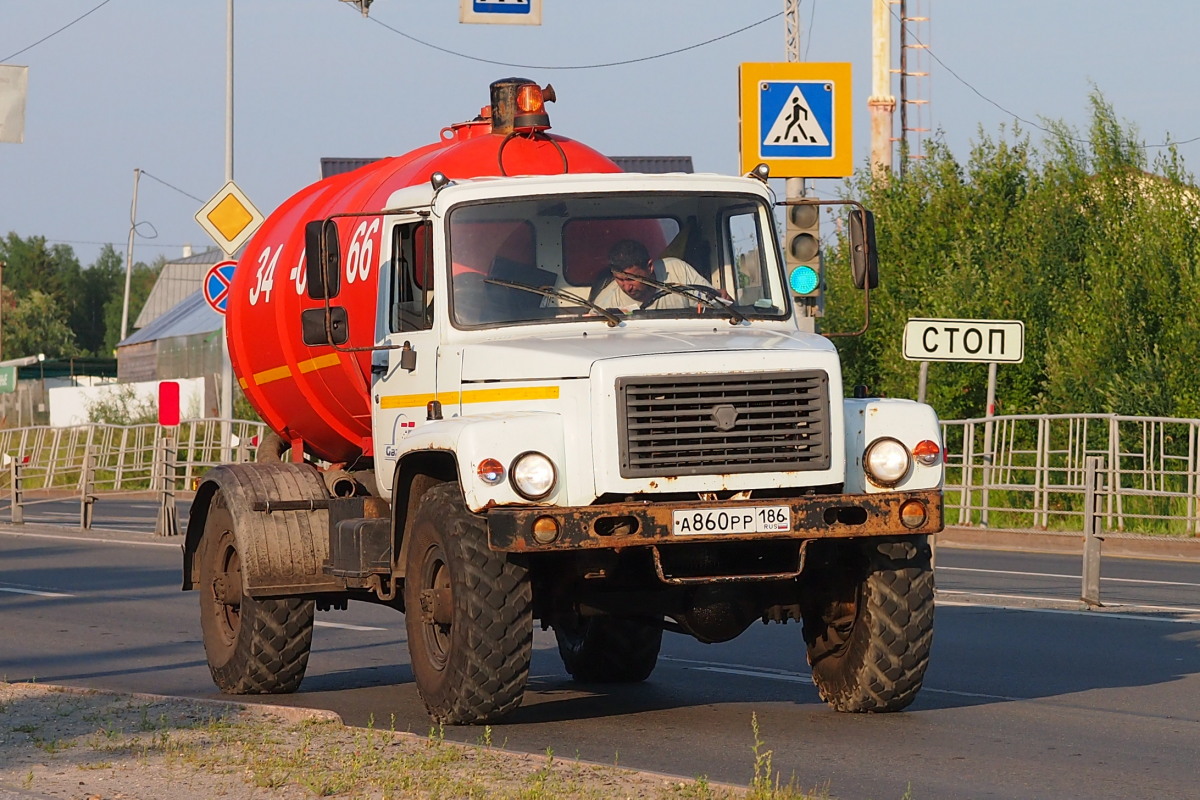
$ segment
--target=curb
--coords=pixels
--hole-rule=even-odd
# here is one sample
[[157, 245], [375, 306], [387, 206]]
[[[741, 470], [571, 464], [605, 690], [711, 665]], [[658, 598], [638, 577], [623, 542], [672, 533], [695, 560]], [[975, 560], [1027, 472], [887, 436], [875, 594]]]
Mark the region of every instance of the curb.
[[[92, 697], [103, 696], [118, 698], [130, 698], [151, 703], [190, 703], [231, 708], [257, 716], [267, 716], [276, 717], [288, 722], [298, 722], [313, 720], [333, 722], [345, 726], [344, 721], [338, 713], [328, 709], [315, 709], [298, 706], [288, 706], [242, 702], [234, 700], [134, 692], [115, 691], [57, 684], [28, 684], [40, 687], [56, 694], [67, 694]], [[5, 800], [1, 794], [0, 800]]]
[[[937, 544], [950, 547], [969, 549], [988, 549], [1074, 555], [1082, 554], [1084, 536], [1080, 533], [1055, 533], [958, 527], [948, 526], [934, 537]], [[1200, 537], [1185, 538], [1173, 537], [1144, 537], [1110, 533], [1102, 536], [1102, 551], [1104, 556], [1160, 559], [1200, 563]]]

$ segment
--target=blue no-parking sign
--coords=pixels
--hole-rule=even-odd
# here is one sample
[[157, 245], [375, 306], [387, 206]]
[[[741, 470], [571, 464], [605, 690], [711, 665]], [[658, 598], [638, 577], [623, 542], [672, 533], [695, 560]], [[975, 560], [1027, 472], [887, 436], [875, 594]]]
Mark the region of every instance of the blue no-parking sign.
[[218, 313], [224, 314], [227, 308], [229, 291], [236, 265], [236, 261], [223, 261], [212, 266], [206, 274], [203, 285], [205, 301]]

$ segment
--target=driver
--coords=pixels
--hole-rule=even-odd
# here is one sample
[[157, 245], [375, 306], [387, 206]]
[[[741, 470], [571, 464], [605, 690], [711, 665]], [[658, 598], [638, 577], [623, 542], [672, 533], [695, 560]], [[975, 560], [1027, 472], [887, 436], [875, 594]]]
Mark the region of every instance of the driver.
[[638, 309], [682, 309], [694, 306], [695, 300], [673, 293], [660, 293], [660, 289], [637, 280], [636, 275], [675, 285], [697, 285], [711, 288], [711, 284], [686, 262], [679, 258], [669, 257], [651, 260], [644, 245], [637, 240], [625, 239], [616, 243], [609, 252], [609, 264], [610, 272], [605, 283], [591, 299], [603, 308], [613, 308], [626, 312]]

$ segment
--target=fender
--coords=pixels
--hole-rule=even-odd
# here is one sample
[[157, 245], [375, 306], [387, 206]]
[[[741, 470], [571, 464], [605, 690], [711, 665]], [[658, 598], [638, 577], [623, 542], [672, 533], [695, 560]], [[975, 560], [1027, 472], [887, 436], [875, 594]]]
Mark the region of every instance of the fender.
[[517, 456], [530, 451], [540, 451], [553, 461], [557, 470], [557, 484], [551, 494], [538, 504], [555, 505], [567, 496], [567, 466], [562, 415], [555, 412], [530, 411], [526, 412], [484, 414], [450, 418], [425, 424], [404, 440], [407, 455], [420, 450], [442, 450], [456, 454], [458, 477], [467, 507], [478, 513], [496, 505], [529, 505], [530, 501], [520, 496], [506, 479], [494, 487], [480, 481], [476, 469], [484, 458], [495, 458], [509, 471]]
[[[183, 549], [183, 590], [198, 588], [199, 569], [196, 557], [214, 494], [221, 492], [232, 515], [233, 531], [241, 560], [242, 592], [251, 597], [305, 594], [344, 589], [322, 571], [329, 549], [328, 493], [318, 471], [309, 464], [273, 463], [246, 463], [220, 466], [207, 472], [193, 502]], [[294, 508], [297, 501], [310, 503], [304, 510], [265, 510], [272, 503], [277, 504], [285, 500]]]
[[866, 446], [879, 436], [889, 436], [898, 439], [911, 450], [919, 441], [927, 439], [942, 445], [940, 424], [935, 411], [930, 405], [900, 398], [845, 398], [844, 403], [846, 465], [844, 491], [849, 494], [930, 489], [941, 489], [944, 478], [944, 456], [933, 466], [910, 470], [909, 475], [894, 487], [882, 488], [867, 481], [864, 473], [863, 460]]

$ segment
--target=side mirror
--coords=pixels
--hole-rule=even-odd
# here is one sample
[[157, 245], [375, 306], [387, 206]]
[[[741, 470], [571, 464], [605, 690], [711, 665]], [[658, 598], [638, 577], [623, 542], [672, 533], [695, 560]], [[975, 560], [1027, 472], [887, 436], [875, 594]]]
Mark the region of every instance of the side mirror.
[[341, 258], [337, 224], [332, 220], [316, 220], [305, 224], [305, 263], [308, 297], [312, 299], [323, 299], [336, 297], [340, 290], [340, 268]]
[[345, 308], [341, 306], [331, 306], [327, 312], [325, 308], [316, 308], [306, 309], [301, 312], [301, 330], [303, 343], [307, 346], [332, 345], [344, 345], [348, 340], [348, 316]]
[[878, 262], [875, 235], [874, 216], [871, 211], [859, 208], [849, 210], [849, 232], [851, 247], [851, 265], [854, 284], [857, 289], [874, 289], [878, 287]]

